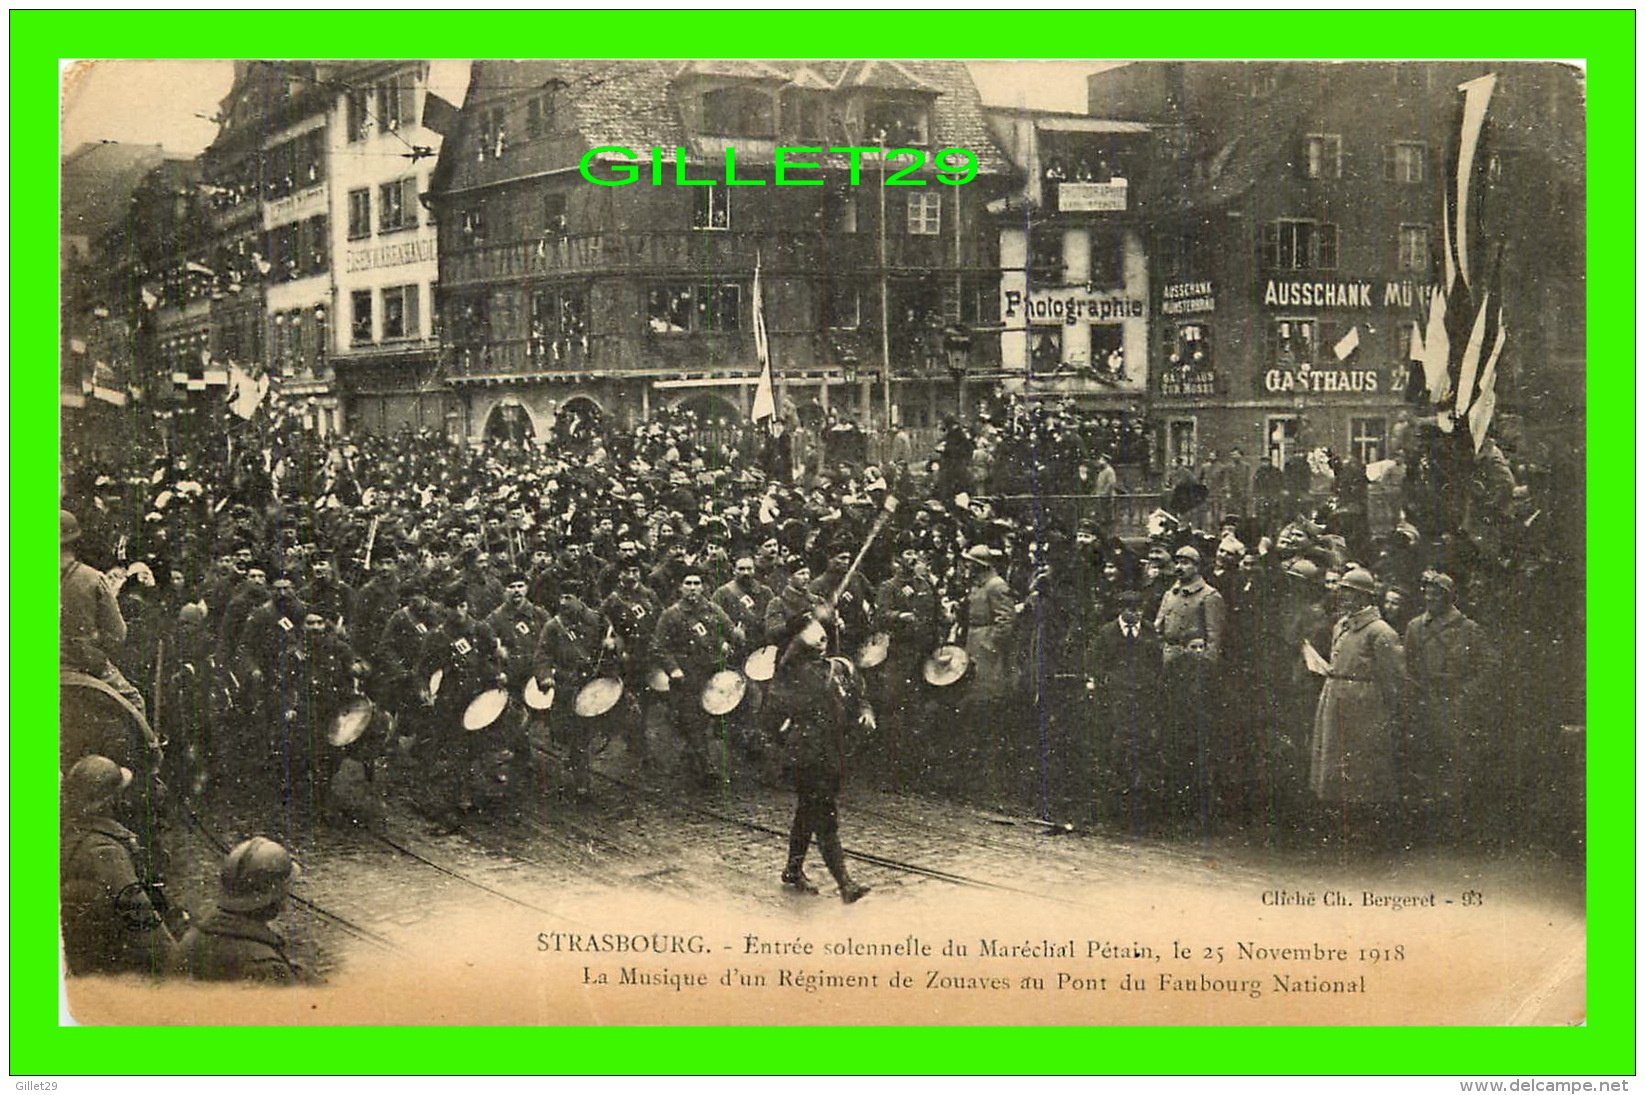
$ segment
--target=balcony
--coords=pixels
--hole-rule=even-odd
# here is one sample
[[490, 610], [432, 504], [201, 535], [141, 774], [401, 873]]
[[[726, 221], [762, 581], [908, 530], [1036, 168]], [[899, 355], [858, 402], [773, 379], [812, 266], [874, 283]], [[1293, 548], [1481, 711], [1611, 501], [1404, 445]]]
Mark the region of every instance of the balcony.
[[[879, 237], [873, 232], [844, 234], [693, 231], [667, 232], [597, 233], [481, 246], [441, 253], [441, 281], [447, 287], [580, 273], [677, 273], [683, 271], [734, 272], [753, 269], [757, 255], [768, 275], [817, 272], [823, 270], [873, 271], [879, 267]], [[894, 230], [886, 237], [886, 260], [888, 269], [952, 269], [956, 263], [953, 236], [915, 236]], [[988, 265], [994, 261], [992, 254], [977, 255], [974, 241], [967, 240], [967, 264]]]
[[593, 367], [593, 352], [580, 340], [513, 339], [495, 342], [447, 347], [444, 354], [447, 376], [455, 380], [515, 379], [587, 371]]

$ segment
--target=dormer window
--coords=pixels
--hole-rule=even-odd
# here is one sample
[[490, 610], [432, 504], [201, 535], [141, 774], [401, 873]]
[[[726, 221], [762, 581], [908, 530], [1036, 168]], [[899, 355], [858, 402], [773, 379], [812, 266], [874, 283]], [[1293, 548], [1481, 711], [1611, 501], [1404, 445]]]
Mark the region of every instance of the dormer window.
[[864, 125], [866, 141], [892, 147], [921, 146], [930, 144], [930, 104], [917, 98], [887, 96], [869, 99], [864, 105]]
[[772, 94], [765, 88], [743, 87], [726, 87], [705, 92], [701, 97], [700, 132], [705, 135], [773, 139], [776, 134], [774, 102]]

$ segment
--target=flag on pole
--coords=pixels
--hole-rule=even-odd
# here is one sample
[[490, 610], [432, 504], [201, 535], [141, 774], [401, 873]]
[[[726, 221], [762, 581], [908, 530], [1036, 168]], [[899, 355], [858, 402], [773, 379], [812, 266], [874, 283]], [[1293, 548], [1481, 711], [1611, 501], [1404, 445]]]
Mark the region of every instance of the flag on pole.
[[760, 267], [757, 259], [754, 275], [752, 294], [752, 309], [755, 347], [760, 366], [760, 375], [755, 391], [751, 413], [751, 420], [757, 423], [764, 420], [769, 430], [776, 422], [776, 408], [767, 332], [763, 311], [763, 299], [760, 276]]
[[1334, 346], [1334, 354], [1338, 361], [1344, 361], [1360, 346], [1360, 335], [1356, 324]]
[[228, 392], [227, 399], [230, 411], [245, 421], [251, 419], [267, 394], [269, 383], [267, 374], [254, 378], [249, 371], [231, 361], [228, 368]]

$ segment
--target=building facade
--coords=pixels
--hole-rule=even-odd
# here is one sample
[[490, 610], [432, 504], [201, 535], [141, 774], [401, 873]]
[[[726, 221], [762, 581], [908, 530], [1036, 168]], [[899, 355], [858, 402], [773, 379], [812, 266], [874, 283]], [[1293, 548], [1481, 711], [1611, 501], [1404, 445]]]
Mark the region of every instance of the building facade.
[[1144, 217], [1150, 149], [1149, 128], [1144, 124], [1045, 111], [989, 108], [989, 125], [1022, 173], [1022, 190], [995, 205], [1000, 235], [1001, 274], [1000, 295], [1002, 390], [1034, 401], [1067, 399], [1084, 410], [1100, 412], [1111, 423], [1112, 459], [1120, 465], [1145, 465], [1149, 454], [1141, 446], [1149, 387], [1150, 339], [1154, 317]]
[[1445, 149], [1457, 134], [1458, 84], [1491, 71], [1500, 75], [1481, 152], [1488, 157], [1486, 233], [1502, 243], [1503, 298], [1512, 339], [1501, 364], [1500, 413], [1510, 418], [1552, 401], [1562, 422], [1581, 421], [1582, 230], [1581, 88], [1571, 70], [1554, 65], [1141, 62], [1089, 77], [1091, 113], [1154, 125], [1157, 187], [1148, 218], [1157, 322], [1150, 347], [1157, 455], [1164, 463], [1197, 465], [1232, 448], [1279, 466], [1308, 450], [1324, 447], [1367, 463], [1387, 457], [1404, 405], [1414, 331], [1427, 314], [1428, 294], [1441, 276]]
[[[755, 270], [777, 386], [800, 418], [834, 411], [867, 424], [931, 425], [958, 406], [964, 376], [998, 374], [999, 234], [985, 207], [1009, 188], [1010, 164], [989, 133], [970, 75], [958, 62], [547, 61], [476, 63], [461, 119], [443, 147], [429, 197], [438, 227], [439, 295], [444, 373], [459, 398], [466, 438], [541, 432], [569, 408], [629, 424], [666, 407], [689, 407], [712, 421], [746, 418], [759, 372], [754, 335]], [[879, 148], [967, 149], [975, 165], [972, 180], [944, 186], [927, 167], [892, 182], [909, 156], [886, 167]], [[776, 147], [809, 149], [790, 156], [786, 184], [777, 186]]]
[[331, 163], [329, 203], [334, 290], [331, 358], [349, 432], [389, 432], [400, 427], [445, 429], [449, 392], [438, 374], [433, 293], [437, 274], [435, 222], [422, 203], [443, 137], [424, 124], [429, 98], [430, 62], [384, 61], [349, 65], [336, 72], [326, 148]]

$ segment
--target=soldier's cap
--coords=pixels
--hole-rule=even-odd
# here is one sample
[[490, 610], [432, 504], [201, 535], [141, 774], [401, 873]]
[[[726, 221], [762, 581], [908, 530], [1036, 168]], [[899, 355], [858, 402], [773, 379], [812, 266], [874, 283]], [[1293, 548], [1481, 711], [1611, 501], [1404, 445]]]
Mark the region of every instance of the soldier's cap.
[[1282, 569], [1285, 574], [1308, 581], [1313, 581], [1319, 579], [1321, 572], [1319, 566], [1308, 559], [1298, 556], [1288, 561]]
[[63, 793], [66, 801], [83, 806], [93, 806], [108, 800], [130, 785], [133, 779], [133, 772], [100, 755], [88, 755], [77, 761], [64, 778]]
[[1118, 604], [1124, 606], [1129, 605], [1133, 606], [1142, 603], [1144, 599], [1144, 593], [1140, 590], [1128, 586], [1117, 591], [1114, 598]]
[[505, 586], [511, 586], [519, 584], [526, 584], [528, 579], [524, 572], [518, 569], [510, 569], [504, 577], [503, 581]]
[[1375, 595], [1377, 591], [1377, 585], [1376, 580], [1370, 572], [1360, 567], [1353, 567], [1343, 574], [1338, 583], [1340, 588], [1345, 588], [1368, 594]]
[[984, 565], [992, 565], [995, 560], [996, 554], [988, 545], [978, 544], [967, 549], [964, 554], [965, 559]]
[[1432, 586], [1439, 588], [1449, 595], [1455, 595], [1456, 590], [1454, 580], [1448, 575], [1442, 572], [1429, 570], [1423, 573], [1420, 584], [1425, 587]]

